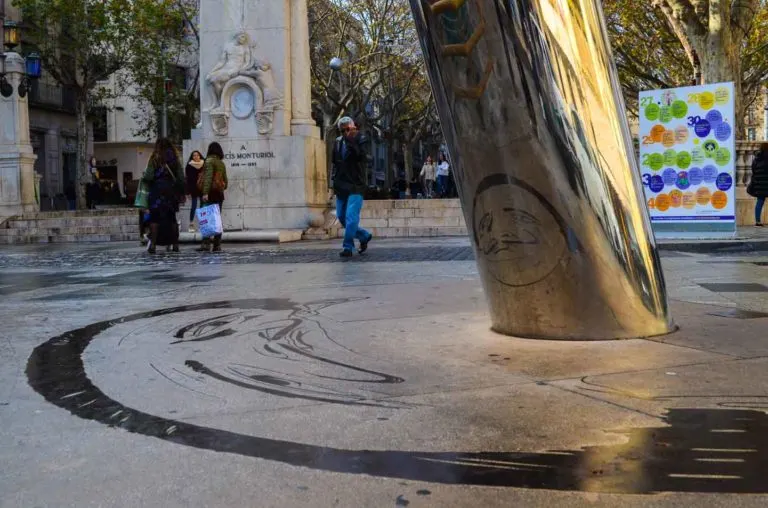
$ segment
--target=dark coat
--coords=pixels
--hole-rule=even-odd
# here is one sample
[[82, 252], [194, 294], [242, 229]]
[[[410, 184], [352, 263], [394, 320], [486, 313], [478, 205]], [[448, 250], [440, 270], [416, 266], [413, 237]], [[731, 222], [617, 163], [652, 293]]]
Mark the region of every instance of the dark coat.
[[753, 196], [757, 197], [768, 198], [768, 155], [762, 152], [758, 152], [755, 156], [752, 163], [752, 177], [748, 189], [749, 193]]
[[[332, 159], [333, 169], [333, 188], [336, 195], [343, 197], [353, 194], [364, 194], [367, 189], [367, 172], [369, 156], [368, 152], [370, 141], [368, 137], [359, 132], [352, 140], [341, 136], [335, 139]], [[346, 146], [346, 154], [344, 155], [344, 146]]]
[[195, 197], [200, 197], [201, 194], [198, 188], [197, 181], [198, 181], [199, 171], [202, 171], [203, 167], [200, 168], [200, 170], [191, 164], [187, 163], [185, 170], [185, 188], [186, 194]]

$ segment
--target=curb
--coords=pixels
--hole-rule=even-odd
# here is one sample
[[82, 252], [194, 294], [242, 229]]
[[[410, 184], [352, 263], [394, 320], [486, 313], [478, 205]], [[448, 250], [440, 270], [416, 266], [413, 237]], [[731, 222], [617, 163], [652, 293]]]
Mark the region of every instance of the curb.
[[768, 239], [755, 239], [753, 240], [734, 240], [710, 241], [700, 240], [702, 241], [657, 242], [657, 248], [661, 251], [671, 251], [695, 253], [724, 253], [722, 254], [737, 253], [768, 252]]

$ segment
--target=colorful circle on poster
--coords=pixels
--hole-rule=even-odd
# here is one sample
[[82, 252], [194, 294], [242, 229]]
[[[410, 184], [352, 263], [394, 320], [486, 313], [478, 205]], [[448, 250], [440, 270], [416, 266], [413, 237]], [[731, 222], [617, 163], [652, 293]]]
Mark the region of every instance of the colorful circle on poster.
[[719, 144], [715, 141], [710, 139], [705, 141], [702, 146], [706, 157], [710, 158], [714, 158], [716, 153], [719, 148]]
[[711, 197], [711, 193], [709, 189], [705, 187], [697, 189], [696, 196], [696, 200], [699, 205], [705, 205], [709, 204]]
[[718, 165], [723, 166], [729, 163], [731, 159], [731, 155], [729, 150], [724, 147], [720, 147], [717, 151], [715, 155], [715, 161]]
[[682, 205], [683, 199], [683, 194], [680, 190], [674, 189], [669, 194], [671, 202], [670, 206], [673, 208], [678, 208]]
[[688, 189], [690, 186], [689, 176], [687, 171], [680, 171], [677, 176], [676, 185], [679, 189], [684, 190]]
[[660, 108], [658, 104], [653, 103], [646, 105], [644, 113], [647, 120], [652, 121], [657, 121], [659, 118]]
[[677, 163], [678, 167], [682, 169], [686, 169], [690, 166], [691, 162], [691, 154], [686, 151], [682, 151], [677, 153]]
[[694, 131], [698, 137], [703, 138], [707, 137], [711, 131], [711, 124], [705, 119], [700, 119], [695, 125]]
[[730, 174], [723, 172], [718, 175], [716, 179], [716, 184], [717, 188], [721, 191], [727, 191], [732, 187], [733, 183], [733, 179]]
[[692, 167], [688, 172], [688, 176], [690, 184], [694, 186], [697, 186], [701, 184], [703, 180], [703, 173], [701, 169], [697, 167]]
[[693, 144], [697, 146], [700, 144], [700, 140], [698, 138], [694, 138], [693, 140]]
[[688, 111], [688, 106], [685, 101], [679, 100], [675, 100], [671, 106], [671, 110], [672, 114], [675, 118], [682, 119], [687, 115]]
[[658, 124], [652, 127], [650, 131], [650, 135], [651, 139], [655, 142], [662, 142], [663, 136], [667, 129], [662, 125]]
[[720, 122], [715, 128], [715, 136], [718, 141], [724, 142], [730, 138], [732, 130], [729, 124], [725, 122]]
[[696, 204], [696, 195], [692, 192], [687, 192], [683, 194], [683, 198], [682, 202], [684, 208], [689, 209], [693, 209]]
[[696, 147], [691, 150], [691, 157], [692, 163], [697, 164], [702, 164], [705, 160], [705, 154], [702, 148]]
[[668, 148], [674, 146], [675, 144], [675, 132], [670, 130], [666, 130], [668, 131], [665, 131], [662, 138], [662, 142], [663, 146]]
[[715, 92], [715, 100], [717, 104], [722, 106], [728, 104], [730, 96], [728, 88], [722, 87], [718, 87]]
[[717, 110], [710, 110], [705, 117], [712, 127], [716, 129], [719, 124], [723, 122], [723, 118], [721, 113]]
[[673, 186], [677, 183], [678, 177], [678, 172], [672, 168], [668, 168], [663, 171], [662, 176], [663, 181], [665, 186]]
[[649, 188], [652, 192], [657, 193], [661, 191], [664, 187], [664, 183], [662, 177], [658, 175], [653, 175], [650, 180]]
[[662, 193], [656, 197], [656, 208], [662, 212], [666, 211], [670, 208], [671, 202], [670, 196], [666, 194]]
[[717, 191], [712, 194], [711, 199], [712, 206], [716, 209], [720, 210], [726, 207], [728, 202], [728, 198], [726, 193], [722, 191]]
[[648, 164], [650, 168], [654, 171], [659, 171], [663, 166], [664, 162], [664, 158], [662, 154], [658, 153], [653, 153], [648, 158]]
[[669, 123], [672, 119], [672, 111], [670, 106], [662, 106], [660, 109], [659, 118], [662, 123]]
[[715, 103], [715, 95], [711, 92], [707, 91], [699, 94], [698, 98], [699, 100], [699, 105], [702, 109], [707, 110], [711, 109]]
[[711, 183], [715, 182], [718, 172], [717, 168], [712, 165], [706, 165], [702, 170], [702, 175], [704, 183]]
[[687, 127], [683, 126], [679, 126], [674, 130], [675, 138], [675, 142], [678, 144], [683, 144], [687, 142], [689, 137], [689, 131]]
[[671, 166], [676, 165], [677, 156], [677, 152], [675, 150], [669, 149], [670, 150], [666, 150], [663, 154], [664, 160], [664, 165], [667, 166]]

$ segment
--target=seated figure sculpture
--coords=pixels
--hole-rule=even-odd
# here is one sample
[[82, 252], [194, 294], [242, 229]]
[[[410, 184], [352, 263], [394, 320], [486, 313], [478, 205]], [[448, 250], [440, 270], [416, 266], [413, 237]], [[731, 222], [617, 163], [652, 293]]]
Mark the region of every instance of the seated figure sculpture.
[[275, 86], [270, 64], [255, 58], [254, 49], [249, 36], [246, 32], [240, 32], [235, 35], [234, 39], [225, 46], [218, 62], [206, 76], [206, 81], [211, 87], [214, 93], [214, 110], [221, 107], [222, 94], [228, 82], [238, 76], [246, 76], [255, 80], [263, 95], [264, 105], [268, 107], [279, 107], [282, 101], [282, 96]]

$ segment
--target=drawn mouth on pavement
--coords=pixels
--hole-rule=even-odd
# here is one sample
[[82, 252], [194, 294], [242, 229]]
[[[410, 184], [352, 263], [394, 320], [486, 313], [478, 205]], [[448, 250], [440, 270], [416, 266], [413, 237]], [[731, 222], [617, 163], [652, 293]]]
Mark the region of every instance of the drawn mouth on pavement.
[[[246, 299], [167, 308], [94, 323], [53, 338], [34, 349], [26, 369], [30, 386], [48, 401], [82, 419], [95, 421], [121, 430], [195, 448], [253, 457], [317, 470], [449, 484], [640, 494], [675, 492], [768, 493], [763, 466], [768, 458], [768, 418], [763, 411], [733, 408], [716, 409], [700, 408], [669, 409], [661, 427], [626, 429], [627, 443], [568, 450], [519, 452], [344, 449], [238, 433], [159, 416], [133, 408], [109, 397], [87, 375], [83, 358], [88, 346], [115, 327], [165, 316], [190, 317], [191, 322], [177, 329], [167, 344], [169, 349], [184, 347], [208, 347], [236, 337], [251, 340], [253, 354], [239, 362], [187, 360], [182, 368], [209, 381], [278, 399], [296, 399], [342, 406], [384, 407], [396, 411], [408, 411], [416, 407], [359, 387], [407, 383], [405, 379], [349, 362], [324, 353], [319, 355], [318, 349], [332, 350], [323, 341], [335, 343], [324, 325], [332, 321], [320, 312], [331, 306], [348, 304], [353, 299], [335, 299], [301, 304], [287, 299]], [[288, 374], [270, 366], [283, 362], [302, 365]], [[221, 313], [199, 319], [205, 313]]]

